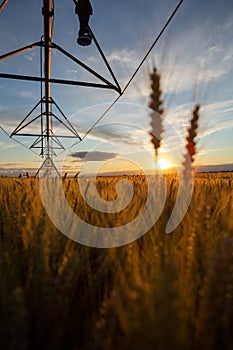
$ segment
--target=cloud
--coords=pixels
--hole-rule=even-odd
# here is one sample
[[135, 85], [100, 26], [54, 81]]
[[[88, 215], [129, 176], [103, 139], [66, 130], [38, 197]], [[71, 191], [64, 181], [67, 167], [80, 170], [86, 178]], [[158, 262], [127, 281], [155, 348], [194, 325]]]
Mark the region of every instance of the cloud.
[[200, 133], [199, 133], [201, 137], [207, 136], [218, 132], [221, 130], [233, 128], [232, 111], [233, 113], [233, 100], [228, 100], [224, 101], [220, 101], [208, 104], [202, 107], [201, 112], [201, 116], [203, 116], [200, 120]]
[[4, 168], [9, 168], [13, 167], [19, 169], [21, 165], [21, 163], [12, 162], [8, 162], [6, 163], [0, 163], [0, 167], [1, 169]]
[[129, 67], [135, 66], [138, 62], [138, 55], [136, 51], [135, 50], [131, 50], [124, 48], [124, 49], [112, 51], [107, 57], [109, 63], [117, 64], [121, 66], [125, 66], [125, 65]]
[[213, 148], [209, 149], [204, 149], [198, 150], [198, 157], [209, 156], [207, 155], [214, 154], [214, 155], [218, 152], [224, 152], [225, 149], [221, 148]]
[[14, 143], [13, 145], [11, 144], [5, 143], [7, 142], [0, 141], [0, 149], [5, 150], [13, 148], [17, 147], [16, 146]]
[[25, 55], [25, 59], [30, 62], [32, 62], [33, 61], [35, 56], [36, 56], [36, 52], [34, 51], [30, 51], [30, 53], [28, 53]]
[[33, 94], [32, 91], [27, 91], [23, 90], [19, 92], [18, 96], [24, 98], [33, 98]]
[[[200, 113], [199, 126], [201, 129], [205, 129], [206, 133], [209, 133], [212, 128], [215, 130], [219, 130], [223, 128], [233, 127], [232, 115], [233, 111], [233, 100], [227, 100], [223, 101], [219, 101], [207, 104], [201, 104]], [[194, 107], [194, 103], [181, 104], [183, 105], [176, 106], [167, 112], [165, 119], [171, 123], [174, 127], [179, 126], [183, 128], [189, 126], [189, 120], [191, 119], [192, 113]]]
[[201, 86], [224, 79], [232, 70], [232, 66], [233, 50], [230, 41], [229, 32], [219, 23], [207, 21], [201, 23], [197, 22], [195, 26], [190, 26], [184, 31], [178, 33], [169, 43], [164, 50], [164, 56], [156, 52], [155, 61], [158, 65], [162, 74], [162, 84], [164, 92], [168, 93], [189, 91], [194, 89], [197, 85]]
[[[108, 62], [118, 81], [121, 87], [125, 86], [128, 81], [135, 70], [138, 66], [143, 56], [136, 50], [126, 48], [122, 48], [122, 49], [110, 51], [111, 52], [106, 53], [106, 57]], [[91, 64], [96, 71], [108, 79], [112, 81], [112, 79], [109, 74], [108, 70], [102, 59], [97, 56], [92, 56], [88, 58], [87, 62]]]
[[[108, 59], [109, 64], [113, 64], [118, 65], [118, 67], [126, 66], [131, 67], [136, 64], [138, 63], [138, 55], [136, 51], [137, 50], [131, 50], [127, 48], [123, 48], [121, 49], [112, 51], [107, 54], [106, 55], [107, 61]], [[97, 56], [92, 56], [88, 58], [88, 61], [94, 63], [100, 63], [99, 57]]]
[[85, 161], [104, 161], [116, 158], [118, 155], [118, 153], [108, 152], [92, 151], [90, 152], [82, 151], [80, 152], [76, 152], [71, 154], [70, 157], [79, 159]]
[[[203, 64], [199, 61], [202, 57], [198, 56], [191, 61], [193, 62], [187, 62], [181, 61], [177, 63], [173, 62], [163, 66], [161, 72], [161, 82], [163, 90], [165, 94], [180, 93], [187, 91], [194, 91], [197, 86], [202, 87], [209, 83], [214, 82], [222, 78], [230, 71], [229, 64], [222, 65], [223, 58], [219, 59], [216, 63], [213, 58], [212, 62]], [[203, 51], [203, 56], [207, 55], [207, 53]], [[172, 72], [172, 74], [168, 75], [167, 72]], [[220, 65], [219, 61], [222, 63]]]

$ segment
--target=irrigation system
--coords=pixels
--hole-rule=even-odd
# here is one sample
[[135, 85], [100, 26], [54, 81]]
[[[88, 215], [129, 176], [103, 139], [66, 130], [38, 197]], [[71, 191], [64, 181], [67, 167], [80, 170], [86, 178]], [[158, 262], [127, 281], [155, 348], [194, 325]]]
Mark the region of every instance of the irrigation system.
[[[30, 149], [39, 149], [41, 156], [44, 160], [37, 173], [46, 165], [48, 171], [54, 168], [58, 174], [58, 171], [53, 161], [53, 156], [56, 155], [56, 150], [65, 149], [60, 138], [72, 138], [81, 140], [80, 136], [51, 96], [51, 83], [99, 88], [111, 89], [115, 90], [120, 94], [121, 90], [113, 72], [102, 50], [92, 31], [91, 34], [94, 41], [105, 63], [113, 78], [114, 83], [110, 82], [61, 47], [53, 42], [53, 29], [54, 11], [53, 0], [43, 0], [42, 12], [44, 24], [44, 32], [40, 41], [28, 45], [0, 56], [1, 61], [2, 60], [12, 56], [32, 49], [40, 46], [41, 72], [41, 77], [0, 73], [0, 77], [4, 78], [39, 82], [44, 85], [41, 89], [41, 99], [26, 116], [15, 129], [9, 137], [19, 136], [28, 137], [36, 137], [35, 141], [31, 144]], [[52, 49], [56, 49], [73, 61], [88, 71], [100, 80], [100, 83], [94, 83], [77, 81], [73, 81], [61, 79], [51, 79], [51, 59]], [[23, 132], [27, 127], [39, 119], [41, 123], [40, 132], [31, 133]], [[53, 128], [53, 118], [57, 121], [66, 129], [67, 133], [60, 135], [55, 135]], [[40, 106], [40, 114], [32, 118], [32, 113]], [[56, 108], [59, 113], [59, 116], [52, 111]]]
[[[96, 46], [103, 61], [112, 78], [112, 82], [108, 80], [67, 51], [58, 45], [53, 40], [54, 3], [53, 0], [42, 0], [43, 32], [40, 41], [32, 43], [28, 45], [4, 54], [0, 56], [0, 60], [4, 60], [10, 57], [33, 49], [39, 46], [40, 50], [40, 76], [19, 75], [8, 73], [0, 73], [0, 78], [39, 82], [41, 85], [41, 93], [40, 100], [17, 126], [9, 136], [14, 139], [15, 136], [32, 137], [36, 137], [30, 147], [31, 150], [36, 149], [40, 151], [40, 155], [43, 160], [42, 164], [38, 170], [36, 175], [38, 175], [41, 169], [45, 167], [48, 174], [55, 170], [58, 176], [60, 176], [52, 157], [56, 156], [57, 150], [66, 150], [61, 141], [62, 138], [70, 138], [75, 140], [74, 145], [82, 141], [108, 112], [124, 93], [148, 56], [177, 12], [183, 1], [179, 2], [139, 65], [123, 89], [122, 90], [114, 74], [102, 49], [89, 25], [87, 18], [86, 21], [86, 27], [82, 30], [83, 21], [86, 17], [85, 10], [81, 10], [81, 17], [77, 7], [79, 3], [90, 4], [89, 0], [73, 0], [76, 6], [76, 14], [78, 14], [80, 25], [78, 44], [85, 46], [91, 44], [92, 39]], [[86, 133], [82, 139], [78, 133], [51, 95], [51, 84], [60, 84], [87, 87], [94, 88], [115, 90], [119, 94], [113, 102]], [[51, 56], [53, 50], [57, 50], [97, 78], [100, 82], [96, 83], [82, 81], [70, 80], [51, 78]], [[53, 124], [54, 120], [60, 124], [67, 132], [59, 135], [55, 134]], [[28, 126], [40, 120], [40, 131], [30, 132], [25, 131]], [[0, 6], [1, 12], [8, 1], [8, 0], [4, 0]], [[39, 107], [41, 112], [34, 117], [34, 114]]]

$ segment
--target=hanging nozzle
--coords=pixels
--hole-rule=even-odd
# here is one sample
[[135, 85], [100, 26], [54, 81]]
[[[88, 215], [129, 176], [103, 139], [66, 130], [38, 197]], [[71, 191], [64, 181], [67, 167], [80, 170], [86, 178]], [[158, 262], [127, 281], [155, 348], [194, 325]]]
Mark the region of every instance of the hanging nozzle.
[[92, 39], [91, 32], [89, 26], [89, 21], [90, 17], [93, 13], [92, 7], [90, 1], [88, 0], [73, 0], [75, 4], [75, 12], [78, 16], [80, 26], [77, 41], [78, 44], [82, 46], [89, 46], [91, 43]]

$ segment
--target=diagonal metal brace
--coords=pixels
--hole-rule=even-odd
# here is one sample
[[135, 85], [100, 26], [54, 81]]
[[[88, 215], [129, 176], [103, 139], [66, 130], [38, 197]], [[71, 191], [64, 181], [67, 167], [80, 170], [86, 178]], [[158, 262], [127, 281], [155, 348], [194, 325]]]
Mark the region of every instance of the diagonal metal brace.
[[20, 53], [27, 51], [36, 47], [43, 46], [43, 42], [41, 40], [40, 42], [36, 42], [23, 47], [16, 50], [12, 51], [0, 56], [0, 60], [3, 60], [4, 59]]

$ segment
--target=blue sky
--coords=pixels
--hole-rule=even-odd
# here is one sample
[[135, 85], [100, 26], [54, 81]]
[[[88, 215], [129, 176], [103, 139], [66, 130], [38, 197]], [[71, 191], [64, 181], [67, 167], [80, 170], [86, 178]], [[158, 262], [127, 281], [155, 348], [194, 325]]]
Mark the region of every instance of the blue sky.
[[[148, 135], [150, 124], [148, 105], [150, 90], [149, 74], [154, 62], [161, 74], [164, 104], [166, 111], [164, 123], [163, 144], [160, 151], [160, 158], [171, 161], [175, 149], [176, 153], [175, 158], [181, 162], [184, 154], [184, 143], [191, 112], [196, 102], [201, 104], [201, 115], [198, 135], [196, 165], [211, 164], [232, 163], [233, 137], [233, 66], [233, 0], [210, 1], [186, 0], [169, 27], [118, 104], [107, 114], [98, 127], [83, 141], [69, 151], [66, 156], [67, 169], [75, 162], [72, 155], [76, 152], [108, 152], [131, 158], [135, 161], [140, 157], [145, 159], [142, 148], [149, 152], [153, 152]], [[174, 0], [150, 0], [146, 2], [135, 0], [122, 1], [92, 0], [94, 13], [90, 21], [91, 27], [110, 63], [122, 88], [126, 84], [156, 36], [178, 2]], [[40, 40], [43, 29], [41, 10], [42, 1], [10, 0], [0, 15], [1, 54]], [[117, 95], [114, 91], [57, 85], [53, 85], [51, 91], [54, 99], [82, 135], [86, 132]], [[94, 44], [87, 48], [80, 47], [76, 43], [78, 24], [72, 0], [55, 1], [54, 41], [68, 51], [108, 78], [109, 76]], [[9, 134], [40, 99], [40, 85], [36, 83], [1, 79], [0, 92], [0, 124]], [[10, 168], [35, 168], [39, 166], [40, 158], [11, 140], [0, 130], [0, 163], [1, 173]], [[39, 49], [35, 49], [1, 61], [1, 72], [20, 74], [39, 75]], [[52, 57], [52, 76], [58, 78], [96, 81], [91, 76], [54, 50]], [[18, 138], [27, 146], [31, 144], [33, 139]], [[142, 165], [150, 167], [151, 163], [147, 160]]]

